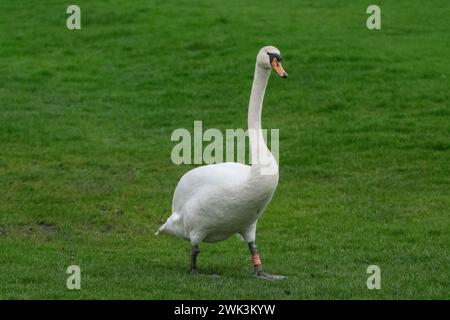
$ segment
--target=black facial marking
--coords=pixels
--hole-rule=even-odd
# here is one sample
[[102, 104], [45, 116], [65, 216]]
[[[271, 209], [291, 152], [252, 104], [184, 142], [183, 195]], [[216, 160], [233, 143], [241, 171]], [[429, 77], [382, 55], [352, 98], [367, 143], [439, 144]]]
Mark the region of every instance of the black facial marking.
[[277, 60], [277, 61], [281, 62], [281, 60], [282, 60], [280, 55], [276, 53], [267, 53], [269, 56], [270, 63], [272, 63], [273, 59], [276, 58]]

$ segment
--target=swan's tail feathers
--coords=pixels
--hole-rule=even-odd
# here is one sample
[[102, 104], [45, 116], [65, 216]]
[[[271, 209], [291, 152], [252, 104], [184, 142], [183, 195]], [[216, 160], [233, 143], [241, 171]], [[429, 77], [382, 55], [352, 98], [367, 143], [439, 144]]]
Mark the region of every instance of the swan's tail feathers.
[[185, 229], [183, 222], [182, 216], [178, 213], [174, 211], [164, 224], [159, 228], [155, 235], [158, 235], [162, 233], [166, 234], [170, 234], [181, 238], [186, 238], [186, 234]]
[[172, 224], [173, 226], [174, 221], [178, 220], [179, 219], [179, 215], [175, 210], [169, 217], [166, 221], [155, 233], [155, 235], [159, 235], [161, 233], [172, 233], [170, 232], [173, 227]]
[[159, 235], [159, 234], [164, 232], [165, 227], [167, 223], [167, 222], [163, 224], [155, 233], [155, 235]]

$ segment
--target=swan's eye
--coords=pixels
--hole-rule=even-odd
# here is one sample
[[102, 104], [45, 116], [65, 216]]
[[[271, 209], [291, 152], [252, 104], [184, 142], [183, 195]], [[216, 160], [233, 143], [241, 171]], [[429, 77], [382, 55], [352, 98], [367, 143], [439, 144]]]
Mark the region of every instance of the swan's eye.
[[277, 58], [275, 59], [279, 62], [281, 62], [281, 60], [282, 60], [280, 55], [276, 53], [268, 53], [269, 57], [270, 64], [272, 64], [274, 58]]

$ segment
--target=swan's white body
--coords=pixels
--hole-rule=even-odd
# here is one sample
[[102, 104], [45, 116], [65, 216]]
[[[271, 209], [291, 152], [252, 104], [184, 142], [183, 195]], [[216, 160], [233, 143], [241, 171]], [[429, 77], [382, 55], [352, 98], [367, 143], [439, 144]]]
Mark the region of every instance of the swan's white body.
[[182, 177], [176, 188], [173, 200], [172, 214], [167, 221], [161, 228], [159, 232], [165, 232], [189, 240], [195, 245], [203, 241], [208, 242], [216, 242], [224, 240], [237, 233], [242, 235], [247, 242], [255, 241], [256, 222], [272, 197], [278, 181], [278, 176], [253, 176], [250, 166], [237, 163], [222, 163], [197, 168], [190, 171]]
[[275, 159], [268, 149], [264, 141], [261, 129], [261, 116], [263, 100], [267, 83], [271, 70], [264, 62], [267, 57], [267, 50], [279, 52], [275, 47], [265, 47], [260, 52], [257, 58], [248, 114], [248, 122], [249, 132], [254, 133], [249, 135], [252, 158], [252, 166], [235, 163], [224, 163], [204, 166], [196, 168], [188, 172], [180, 179], [174, 194], [172, 208], [172, 214], [156, 233], [167, 233], [191, 241], [192, 245], [197, 245], [201, 242], [216, 242], [224, 240], [235, 234], [241, 234], [247, 243], [254, 242], [257, 221], [270, 201], [278, 184], [278, 165]]

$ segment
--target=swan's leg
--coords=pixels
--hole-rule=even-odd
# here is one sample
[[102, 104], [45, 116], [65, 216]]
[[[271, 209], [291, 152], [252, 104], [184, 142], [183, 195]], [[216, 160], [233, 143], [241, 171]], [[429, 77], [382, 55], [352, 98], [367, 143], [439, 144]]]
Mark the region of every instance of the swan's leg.
[[285, 278], [284, 276], [276, 275], [274, 275], [267, 273], [263, 270], [259, 255], [257, 249], [257, 247], [254, 241], [248, 243], [250, 251], [252, 256], [252, 260], [254, 267], [255, 273], [258, 278], [268, 280], [280, 280]]
[[200, 252], [199, 246], [198, 245], [194, 245], [192, 246], [191, 263], [191, 273], [194, 274], [198, 274], [197, 265], [197, 257]]
[[249, 246], [252, 257], [252, 260], [255, 271], [255, 274], [257, 274], [263, 271], [262, 265], [260, 259], [255, 242], [251, 242], [248, 244]]

